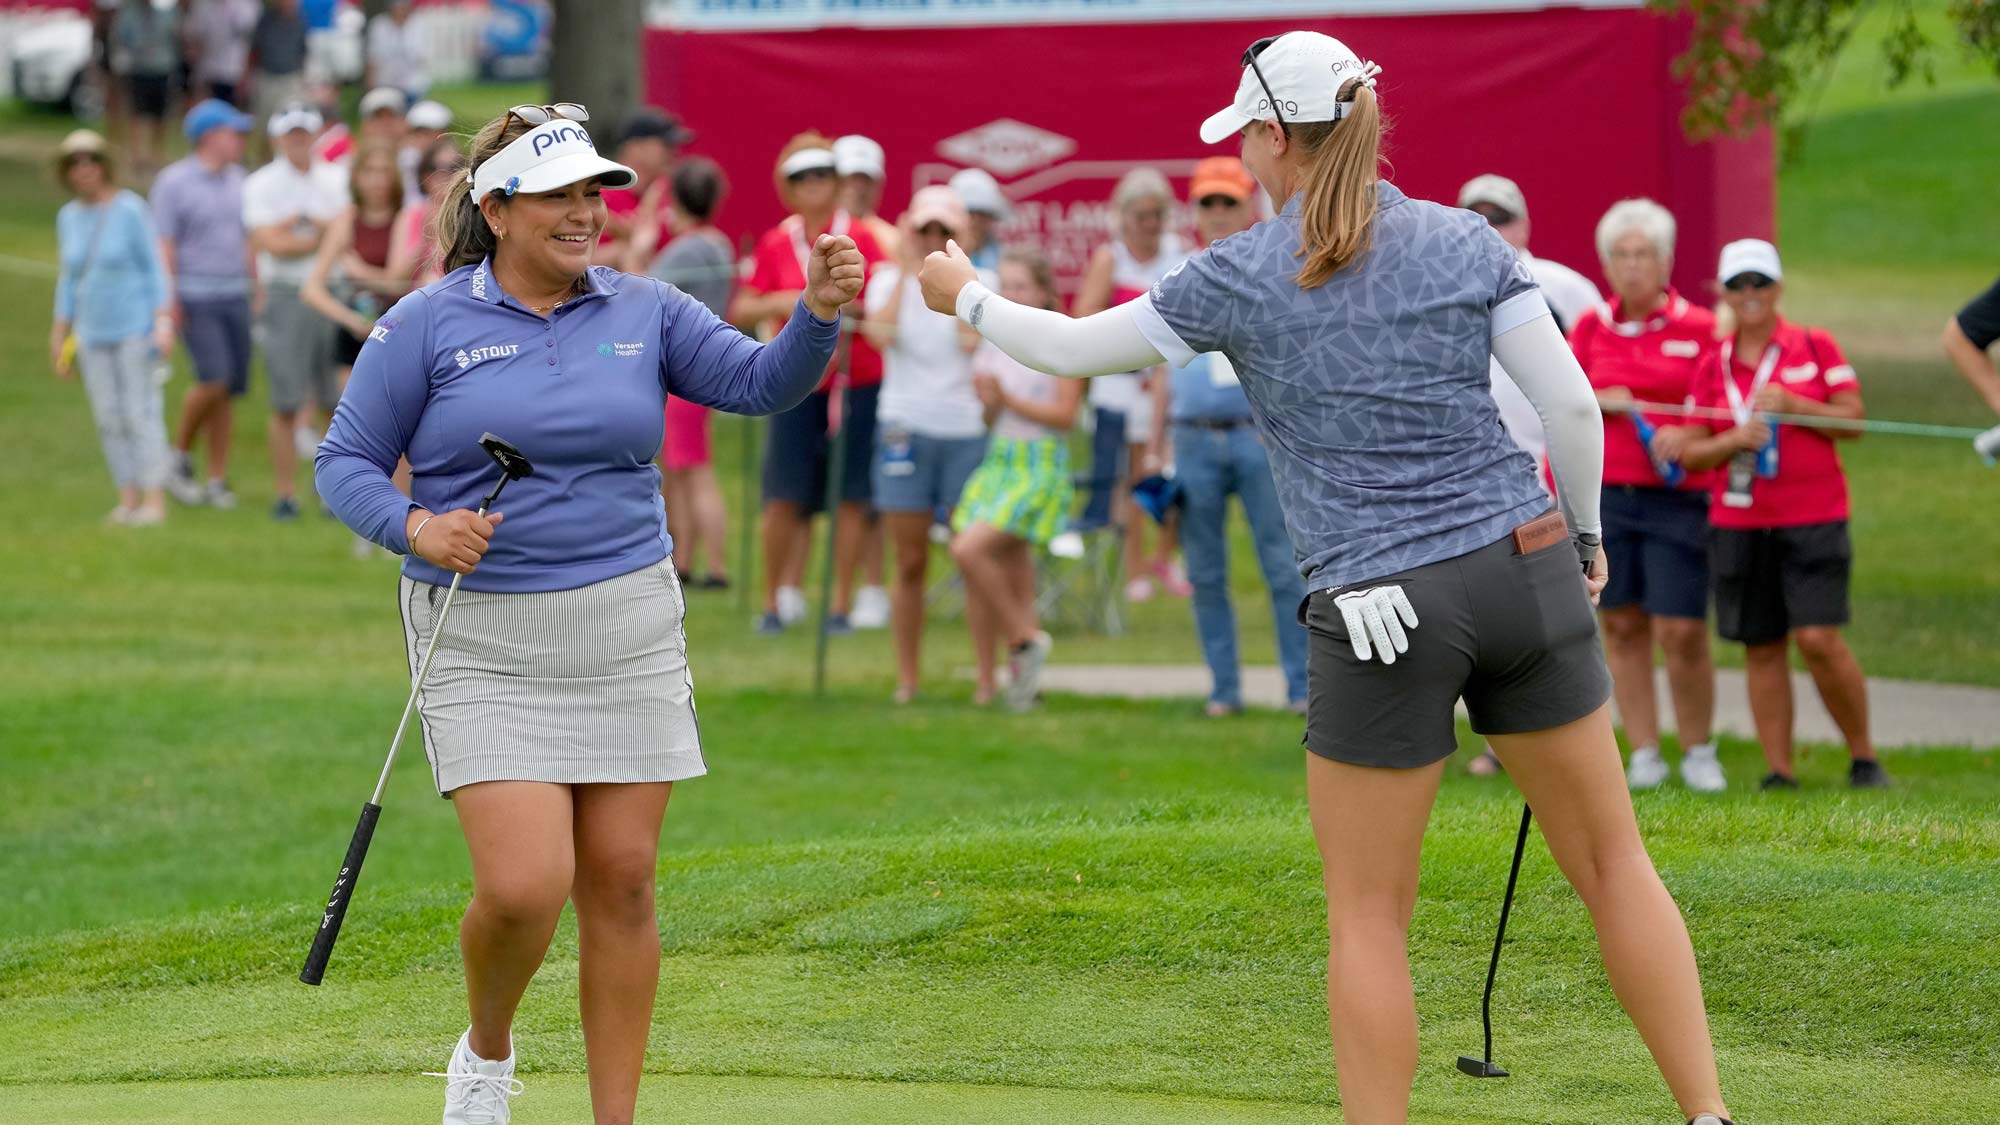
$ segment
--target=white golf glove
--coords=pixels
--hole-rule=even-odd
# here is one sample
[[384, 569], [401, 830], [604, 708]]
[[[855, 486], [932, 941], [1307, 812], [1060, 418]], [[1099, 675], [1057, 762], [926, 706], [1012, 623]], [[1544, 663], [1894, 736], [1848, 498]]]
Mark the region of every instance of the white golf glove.
[[1400, 586], [1381, 586], [1341, 593], [1333, 600], [1342, 613], [1356, 658], [1364, 662], [1378, 656], [1385, 665], [1394, 665], [1398, 654], [1408, 651], [1407, 629], [1416, 628], [1418, 620], [1411, 602]]

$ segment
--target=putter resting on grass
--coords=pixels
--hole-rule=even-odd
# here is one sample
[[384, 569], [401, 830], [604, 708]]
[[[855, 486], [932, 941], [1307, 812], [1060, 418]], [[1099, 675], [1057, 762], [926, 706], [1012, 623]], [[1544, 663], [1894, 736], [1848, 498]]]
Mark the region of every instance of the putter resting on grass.
[[[380, 802], [410, 717], [429, 672], [445, 620], [463, 574], [455, 574], [447, 592], [423, 660], [418, 671], [372, 797], [365, 803], [299, 979], [310, 985], [321, 984], [381, 811]], [[477, 512], [484, 516], [510, 480], [533, 476], [533, 466], [516, 447], [489, 432], [482, 435], [479, 443], [500, 468], [502, 476], [481, 502]]]

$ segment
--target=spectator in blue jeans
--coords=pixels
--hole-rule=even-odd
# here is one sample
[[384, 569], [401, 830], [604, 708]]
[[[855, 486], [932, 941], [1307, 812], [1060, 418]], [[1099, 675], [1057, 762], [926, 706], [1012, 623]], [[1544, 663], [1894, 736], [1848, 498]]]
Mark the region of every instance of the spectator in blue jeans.
[[[1172, 456], [1182, 493], [1181, 546], [1190, 582], [1195, 623], [1213, 682], [1205, 714], [1222, 718], [1242, 711], [1242, 696], [1234, 611], [1228, 584], [1228, 500], [1233, 493], [1243, 507], [1270, 599], [1280, 662], [1290, 707], [1302, 711], [1307, 697], [1307, 634], [1297, 615], [1305, 594], [1296, 555], [1288, 535], [1266, 455], [1254, 424], [1247, 399], [1228, 360], [1221, 353], [1207, 353], [1155, 383], [1153, 418], [1170, 420]], [[1237, 157], [1214, 157], [1199, 162], [1191, 182], [1190, 199], [1197, 211], [1197, 232], [1204, 245], [1249, 228], [1254, 221], [1255, 182]], [[1146, 459], [1149, 466], [1165, 463], [1168, 433], [1156, 430]]]

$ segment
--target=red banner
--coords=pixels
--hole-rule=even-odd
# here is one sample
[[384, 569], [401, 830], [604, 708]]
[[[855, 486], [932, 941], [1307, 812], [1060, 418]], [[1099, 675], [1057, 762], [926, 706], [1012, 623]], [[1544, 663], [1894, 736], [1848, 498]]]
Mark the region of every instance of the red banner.
[[734, 185], [722, 222], [738, 235], [765, 229], [782, 215], [771, 175], [775, 154], [789, 136], [803, 129], [870, 135], [887, 149], [890, 175], [882, 212], [893, 220], [914, 188], [971, 165], [992, 171], [1017, 206], [1003, 239], [1039, 241], [1071, 275], [1109, 230], [1108, 196], [1119, 175], [1140, 164], [1158, 167], [1182, 189], [1196, 159], [1234, 150], [1201, 146], [1196, 127], [1233, 96], [1242, 48], [1258, 37], [1300, 27], [1332, 33], [1384, 68], [1378, 90], [1392, 129], [1385, 144], [1390, 177], [1411, 196], [1455, 202], [1458, 185], [1480, 172], [1499, 172], [1518, 180], [1530, 205], [1534, 250], [1602, 280], [1592, 239], [1596, 220], [1616, 199], [1647, 195], [1669, 206], [1681, 224], [1675, 282], [1701, 299], [1719, 245], [1737, 237], [1770, 237], [1774, 227], [1770, 137], [1698, 145], [1685, 141], [1677, 122], [1682, 103], [1668, 66], [1685, 42], [1685, 26], [1636, 9], [1539, 11], [1155, 23], [735, 31], [649, 30], [646, 62], [650, 101], [676, 111], [702, 134], [693, 149], [722, 162]]

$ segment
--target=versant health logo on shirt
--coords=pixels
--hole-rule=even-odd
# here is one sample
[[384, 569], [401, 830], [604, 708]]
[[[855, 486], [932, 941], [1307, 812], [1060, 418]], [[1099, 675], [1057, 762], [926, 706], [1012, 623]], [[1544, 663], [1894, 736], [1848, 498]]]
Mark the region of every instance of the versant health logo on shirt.
[[643, 342], [600, 342], [595, 349], [600, 356], [610, 357], [612, 356], [628, 358], [642, 356], [645, 346]]
[[521, 348], [518, 344], [485, 346], [468, 350], [462, 348], [457, 351], [454, 358], [458, 366], [463, 369], [488, 359], [500, 358], [517, 354]]

